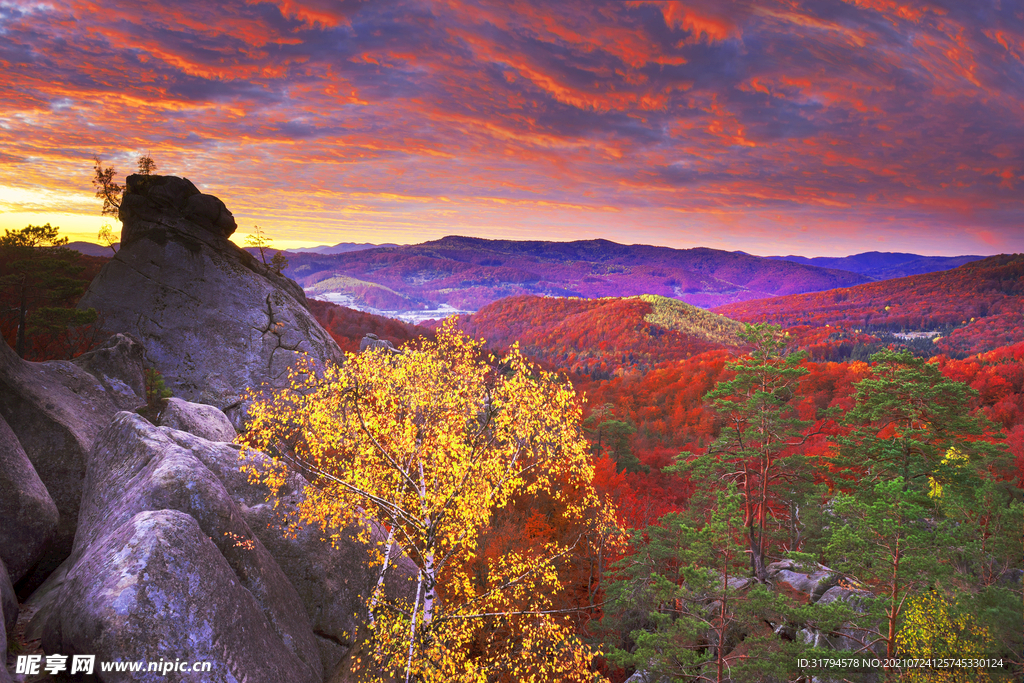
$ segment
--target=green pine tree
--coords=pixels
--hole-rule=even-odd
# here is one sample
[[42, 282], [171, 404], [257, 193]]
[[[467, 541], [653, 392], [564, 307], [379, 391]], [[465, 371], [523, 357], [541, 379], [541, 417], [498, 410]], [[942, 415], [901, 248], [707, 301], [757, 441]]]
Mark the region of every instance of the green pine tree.
[[951, 543], [949, 535], [935, 522], [934, 511], [927, 498], [904, 486], [902, 477], [876, 484], [870, 498], [841, 493], [831, 501], [835, 520], [826, 550], [832, 568], [844, 573], [854, 586], [865, 587], [876, 596], [868, 601], [871, 607], [862, 620], [865, 647], [883, 644], [888, 658], [896, 655], [896, 636], [902, 623], [907, 600], [930, 588], [950, 572], [949, 562], [943, 558]]
[[734, 663], [727, 655], [749, 625], [749, 613], [737, 607], [750, 579], [742, 579], [747, 574], [741, 497], [730, 487], [717, 493], [716, 502], [706, 520], [694, 520], [691, 515], [672, 513], [632, 538], [634, 553], [620, 564], [620, 579], [609, 587], [609, 616], [604, 627], [619, 632], [628, 631], [628, 636], [607, 651], [609, 659], [619, 665], [648, 672], [651, 680], [695, 681], [700, 680], [726, 680]]
[[732, 485], [723, 490], [698, 494], [705, 499], [685, 513], [671, 513], [631, 539], [634, 553], [618, 564], [618, 576], [608, 589], [609, 602], [602, 628], [611, 634], [607, 657], [621, 667], [645, 671], [650, 681], [743, 681], [796, 680], [800, 677], [799, 660], [825, 655], [808, 634], [812, 632], [830, 633], [856, 616], [849, 604], [839, 600], [825, 605], [797, 604], [790, 598], [750, 579], [743, 497]]
[[749, 325], [741, 336], [752, 348], [745, 357], [726, 365], [734, 377], [721, 381], [707, 397], [721, 421], [720, 434], [705, 455], [697, 458], [681, 457], [674, 471], [687, 474], [699, 486], [721, 487], [728, 483], [735, 484], [743, 499], [743, 516], [747, 539], [747, 548], [753, 576], [762, 583], [766, 580], [769, 548], [775, 541], [790, 551], [800, 550], [799, 507], [819, 504], [812, 464], [798, 450], [808, 437], [803, 432], [809, 423], [799, 419], [791, 402], [799, 379], [809, 371], [799, 365], [803, 354], [786, 352], [788, 338], [777, 325]]
[[913, 356], [909, 351], [884, 350], [871, 356], [872, 374], [856, 384], [855, 407], [846, 414], [844, 422], [851, 427], [850, 435], [840, 440], [840, 456], [835, 464], [851, 485], [864, 485], [868, 494], [875, 484], [900, 477], [907, 488], [923, 493], [949, 482], [960, 482], [960, 486], [968, 486], [967, 480], [978, 476], [982, 468], [1001, 467], [1002, 448], [975, 437], [983, 435], [998, 437], [995, 427], [983, 416], [971, 414], [969, 408], [977, 393], [966, 385], [943, 376], [938, 365]]
[[[60, 341], [69, 329], [88, 324], [96, 320], [96, 312], [92, 309], [81, 311], [74, 308], [87, 283], [76, 277], [83, 269], [78, 253], [66, 247], [68, 239], [59, 237], [59, 228], [47, 224], [43, 226], [29, 226], [20, 230], [6, 230], [0, 241], [0, 306], [5, 336], [13, 337], [15, 351], [23, 358], [28, 357], [34, 346], [46, 346], [36, 355], [53, 356], [60, 345]], [[63, 355], [70, 355], [70, 349], [61, 349]]]

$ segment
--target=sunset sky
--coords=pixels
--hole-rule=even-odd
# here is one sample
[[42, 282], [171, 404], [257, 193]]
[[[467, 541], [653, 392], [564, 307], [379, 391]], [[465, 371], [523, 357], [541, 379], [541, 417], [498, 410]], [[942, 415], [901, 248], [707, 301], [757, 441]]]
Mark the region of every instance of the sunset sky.
[[1024, 250], [1024, 4], [1018, 0], [807, 0], [644, 2], [473, 0], [420, 1], [296, 0], [201, 2], [137, 1], [0, 2], [0, 229], [51, 222], [75, 239], [93, 238], [103, 222], [90, 183], [94, 156], [125, 175], [142, 152], [155, 159], [159, 172], [186, 176], [232, 209], [242, 234], [258, 223], [281, 247], [353, 241], [415, 243], [451, 234], [517, 239], [605, 239], [679, 247], [706, 246], [762, 254], [843, 255], [871, 250], [980, 255]]

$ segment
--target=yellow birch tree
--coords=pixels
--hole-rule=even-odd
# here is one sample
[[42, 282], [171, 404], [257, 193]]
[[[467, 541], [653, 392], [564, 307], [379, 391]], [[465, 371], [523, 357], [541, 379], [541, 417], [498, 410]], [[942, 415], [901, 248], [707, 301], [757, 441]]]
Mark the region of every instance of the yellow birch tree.
[[[896, 637], [899, 656], [906, 658], [984, 660], [990, 656], [994, 649], [988, 632], [970, 612], [958, 608], [954, 600], [934, 590], [919, 596], [910, 603], [905, 623]], [[984, 668], [971, 668], [964, 666], [910, 668], [904, 672], [899, 680], [909, 683], [957, 683], [969, 681], [976, 683], [986, 683], [993, 679]]]
[[250, 476], [277, 491], [289, 470], [301, 472], [310, 483], [297, 514], [301, 522], [316, 524], [326, 531], [356, 527], [364, 541], [369, 541], [371, 519], [388, 531], [388, 543], [377, 546], [377, 564], [386, 569], [392, 540], [416, 566], [415, 598], [389, 603], [379, 585], [367, 602], [373, 675], [413, 681], [593, 681], [592, 651], [576, 637], [568, 614], [552, 607], [559, 590], [558, 563], [587, 539], [556, 540], [485, 559], [485, 577], [479, 576], [480, 542], [495, 512], [523, 497], [546, 491], [565, 517], [589, 523], [590, 528], [613, 524], [614, 515], [598, 503], [592, 483], [593, 469], [580, 426], [582, 410], [571, 386], [533, 368], [515, 347], [499, 363], [449, 324], [441, 328], [436, 341], [423, 340], [397, 354], [384, 349], [348, 355], [342, 366], [296, 368], [289, 388], [257, 399], [250, 409], [251, 424], [244, 443], [271, 455], [273, 465], [249, 468]]

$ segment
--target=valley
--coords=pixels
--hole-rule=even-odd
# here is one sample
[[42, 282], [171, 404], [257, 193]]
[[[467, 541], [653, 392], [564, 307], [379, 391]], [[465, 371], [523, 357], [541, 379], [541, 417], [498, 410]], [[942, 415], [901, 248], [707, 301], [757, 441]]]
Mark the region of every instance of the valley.
[[[766, 660], [789, 648], [812, 654], [865, 647], [878, 656], [900, 649], [921, 609], [987, 610], [969, 647], [995, 649], [1014, 667], [1022, 569], [1017, 552], [1024, 485], [1024, 256], [948, 259], [862, 254], [859, 273], [738, 253], [618, 245], [610, 242], [522, 243], [456, 238], [405, 247], [363, 245], [337, 254], [291, 253], [284, 275], [224, 239], [231, 228], [223, 214], [207, 223], [173, 216], [129, 221], [117, 256], [81, 254], [72, 273], [86, 292], [79, 304], [101, 309], [96, 325], [33, 333], [23, 361], [9, 351], [0, 378], [19, 401], [6, 407], [18, 445], [37, 465], [46, 488], [61, 492], [70, 475], [46, 460], [38, 429], [14, 411], [59, 398], [62, 412], [39, 419], [60, 427], [76, 409], [96, 414], [67, 457], [89, 471], [79, 513], [74, 492], [55, 499], [64, 518], [41, 562], [12, 582], [43, 639], [18, 646], [48, 650], [78, 647], [74, 623], [106, 623], [104, 613], [66, 612], [47, 601], [74, 601], [77, 588], [46, 589], [56, 562], [69, 553], [78, 577], [91, 576], [87, 550], [71, 547], [76, 524], [100, 540], [153, 527], [175, 543], [197, 548], [188, 520], [213, 523], [183, 500], [162, 510], [165, 482], [138, 471], [130, 504], [107, 524], [99, 518], [117, 511], [93, 482], [108, 460], [135, 473], [123, 443], [145, 443], [151, 459], [199, 457], [174, 477], [222, 477], [227, 493], [210, 484], [202, 498], [232, 511], [235, 536], [253, 538], [265, 577], [248, 588], [262, 595], [264, 580], [287, 586], [249, 620], [287, 620], [296, 640], [270, 638], [264, 644], [313, 682], [353, 667], [344, 639], [354, 621], [313, 613], [315, 633], [297, 615], [327, 590], [360, 620], [361, 600], [333, 585], [322, 563], [340, 561], [308, 535], [292, 540], [250, 528], [268, 515], [224, 464], [233, 454], [225, 439], [272, 450], [250, 430], [290, 386], [308, 393], [317, 374], [294, 370], [303, 364], [360, 363], [403, 385], [374, 419], [392, 421], [407, 413], [385, 408], [434, 385], [419, 386], [420, 373], [438, 371], [421, 354], [447, 344], [480, 344], [488, 377], [519, 377], [567, 392], [549, 419], [567, 420], [589, 480], [562, 472], [548, 491], [529, 487], [494, 509], [463, 569], [482, 591], [504, 556], [546, 558], [546, 549], [562, 547], [547, 574], [543, 605], [565, 615], [556, 628], [596, 654], [592, 664], [575, 665], [619, 683], [648, 670], [667, 671], [678, 665], [659, 658], [674, 645], [647, 645], [669, 635], [642, 614], [662, 614], [648, 582], [666, 580], [694, 604], [675, 615], [675, 625], [704, 623], [709, 595], [736, 605], [714, 628], [732, 640], [728, 648], [701, 647], [693, 671], [706, 671], [716, 660], [737, 670], [737, 680], [761, 680]], [[905, 572], [887, 576], [845, 549], [878, 531], [863, 505], [913, 510], [899, 533], [913, 533], [937, 564], [927, 576], [943, 588], [938, 608]], [[982, 557], [964, 556], [954, 543], [919, 524], [926, 514], [962, 534], [997, 519]], [[255, 571], [236, 547], [224, 542], [201, 557], [211, 567], [225, 557], [240, 577]], [[344, 566], [354, 581], [371, 582], [359, 538], [351, 537]], [[407, 596], [422, 567], [402, 554], [391, 589]], [[160, 193], [185, 206], [195, 189], [175, 178], [160, 181]], [[873, 261], [885, 268], [935, 268], [930, 272], [871, 281]], [[458, 383], [408, 414], [408, 419], [460, 394]], [[221, 612], [242, 597], [213, 603], [220, 632], [237, 637]], [[133, 180], [149, 211], [164, 212], [148, 185]], [[884, 601], [894, 580], [902, 583], [899, 611]], [[783, 677], [801, 674], [794, 659], [774, 665]], [[865, 525], [853, 536], [836, 536], [837, 523]], [[702, 541], [718, 519], [735, 530]], [[888, 611], [897, 638], [874, 626]], [[888, 454], [893, 447], [910, 453], [897, 468]], [[0, 329], [11, 344], [16, 329], [7, 315]], [[850, 669], [846, 680], [872, 681], [870, 672]], [[293, 425], [298, 405], [281, 413], [282, 425]], [[406, 377], [406, 357], [425, 364]], [[90, 375], [102, 384], [77, 394]], [[50, 359], [76, 358], [61, 371]], [[134, 636], [116, 647], [144, 647]], [[263, 381], [260, 394], [237, 394]], [[285, 495], [302, 499], [295, 481]], [[862, 616], [851, 605], [872, 605]]]

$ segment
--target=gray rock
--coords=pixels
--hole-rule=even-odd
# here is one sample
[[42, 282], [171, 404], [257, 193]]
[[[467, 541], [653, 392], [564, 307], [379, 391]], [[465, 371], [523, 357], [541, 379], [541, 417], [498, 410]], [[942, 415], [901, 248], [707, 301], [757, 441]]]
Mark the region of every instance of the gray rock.
[[[44, 643], [57, 625], [56, 606], [73, 599], [74, 584], [71, 580], [86, 557], [116, 529], [144, 511], [176, 510], [192, 516], [205, 536], [211, 540], [235, 576], [234, 581], [247, 590], [266, 622], [286, 649], [318, 677], [324, 673], [318, 647], [302, 603], [280, 568], [247, 525], [238, 506], [215, 473], [190, 451], [171, 437], [179, 435], [187, 442], [207, 445], [206, 458], [217, 458], [215, 445], [193, 436], [167, 428], [154, 427], [138, 414], [124, 412], [117, 415], [111, 424], [98, 438], [90, 456], [84, 488], [78, 530], [67, 576], [50, 603], [40, 610]], [[238, 469], [237, 450], [228, 447], [226, 460], [217, 469]], [[196, 580], [206, 580], [206, 576], [198, 575]]]
[[[302, 643], [302, 660], [311, 661], [310, 650], [316, 649], [325, 673], [331, 674], [354, 643], [365, 618], [365, 598], [377, 583], [377, 569], [368, 566], [369, 550], [343, 533], [334, 546], [321, 540], [320, 529], [298, 528], [294, 537], [284, 531], [285, 521], [267, 500], [268, 488], [248, 483], [248, 475], [239, 471], [239, 445], [209, 441], [183, 431], [150, 425], [138, 415], [121, 412], [99, 438], [90, 460], [75, 551], [69, 561], [75, 567], [116, 526], [141, 510], [176, 509], [195, 517], [204, 533], [211, 538], [238, 577], [239, 583], [250, 591], [266, 617], [285, 642]], [[413, 597], [412, 563], [395, 556], [384, 589], [389, 598]], [[281, 492], [279, 509], [290, 510], [300, 501], [306, 481], [293, 475]], [[38, 591], [51, 597], [68, 594], [58, 573]], [[32, 598], [49, 620], [53, 612], [42, 595]], [[33, 626], [33, 636], [60, 627], [57, 623]], [[234, 538], [252, 542], [253, 550], [239, 549]], [[265, 455], [252, 453], [253, 461], [262, 461]]]
[[826, 568], [823, 568], [809, 573], [796, 572], [784, 569], [776, 573], [770, 578], [770, 582], [777, 591], [785, 592], [801, 603], [816, 602], [823, 596], [825, 592], [836, 585], [840, 577]]
[[4, 419], [0, 416], [0, 521], [0, 562], [5, 563], [12, 582], [18, 582], [39, 559], [57, 527], [59, 516], [56, 506], [21, 446], [17, 438]]
[[210, 662], [211, 670], [197, 677], [186, 674], [163, 676], [152, 672], [109, 674], [103, 681], [151, 683], [196, 680], [218, 683], [279, 683], [283, 681], [318, 683], [323, 679], [290, 649], [266, 618], [255, 596], [241, 584], [236, 573], [193, 516], [174, 510], [141, 511], [90, 546], [68, 574], [45, 629], [42, 646], [46, 652], [66, 654], [96, 654], [97, 660]]
[[0, 631], [0, 683], [11, 683], [11, 679], [6, 666], [6, 658], [8, 646], [8, 633], [12, 632], [18, 615], [18, 603], [6, 569], [2, 560], [0, 560], [0, 624], [4, 624]]
[[[4, 637], [8, 633], [13, 633], [19, 612], [19, 603], [13, 587], [12, 582], [4, 562], [0, 559], [0, 623], [3, 627], [0, 631], [0, 637]], [[0, 655], [6, 655], [6, 641], [0, 644]], [[0, 661], [0, 669], [4, 663]]]
[[[293, 511], [302, 499], [305, 481], [293, 476], [287, 489], [280, 493], [278, 510], [271, 503], [261, 502], [243, 510], [250, 526], [277, 561], [300, 596], [317, 636], [338, 647], [329, 647], [325, 642], [322, 651], [326, 673], [333, 671], [349, 648], [359, 644], [367, 618], [365, 606], [366, 600], [377, 584], [379, 567], [369, 567], [370, 549], [353, 539], [351, 531], [341, 530], [332, 543], [323, 539], [324, 533], [317, 527], [299, 524], [294, 519], [283, 517], [281, 511]], [[403, 598], [411, 601], [415, 594], [415, 567], [412, 562], [393, 549], [384, 587], [387, 598], [393, 601]], [[375, 527], [372, 542], [385, 543], [386, 535]], [[286, 524], [294, 525], [291, 533], [283, 533]]]
[[72, 362], [97, 378], [107, 391], [108, 395], [120, 410], [134, 410], [145, 404], [145, 388], [143, 354], [143, 348], [139, 342], [123, 334], [115, 334], [99, 347], [80, 356]]
[[755, 583], [755, 579], [748, 577], [736, 577], [728, 579], [727, 588], [737, 591], [742, 591], [748, 588]]
[[[865, 645], [865, 639], [872, 639], [865, 631], [855, 628], [851, 625], [844, 625], [836, 633], [822, 634], [812, 634], [813, 641], [817, 644], [837, 650], [854, 651], [859, 650]], [[864, 613], [867, 609], [867, 602], [876, 597], [871, 593], [865, 590], [845, 588], [840, 586], [833, 586], [818, 600], [818, 604], [825, 605], [840, 600], [846, 602], [855, 612]], [[876, 643], [872, 650], [873, 654], [880, 655], [885, 653], [884, 643]]]
[[[239, 445], [211, 442], [182, 431], [162, 429], [166, 436], [185, 449], [215, 474], [239, 508], [249, 527], [274, 559], [297, 592], [318, 640], [325, 671], [330, 673], [355, 641], [357, 632], [366, 619], [365, 600], [376, 585], [379, 569], [369, 567], [370, 549], [354, 540], [350, 531], [341, 531], [333, 543], [322, 539], [324, 535], [319, 528], [302, 525], [288, 515], [303, 499], [306, 480], [293, 474], [279, 493], [277, 510], [268, 499], [269, 489], [249, 483], [248, 476], [239, 470]], [[395, 551], [385, 583], [385, 593], [389, 599], [412, 598], [416, 590], [411, 578], [415, 575], [415, 565]], [[259, 464], [266, 456], [254, 452], [250, 461]], [[387, 537], [375, 528], [374, 541], [383, 542]]]
[[359, 353], [369, 350], [382, 349], [393, 354], [398, 354], [402, 352], [388, 340], [381, 340], [376, 334], [368, 333], [360, 340]]
[[0, 339], [0, 414], [13, 431], [57, 508], [60, 516], [56, 531], [37, 564], [19, 582], [19, 590], [32, 591], [70, 554], [76, 528], [87, 454], [91, 449], [94, 439], [119, 409], [119, 403], [97, 378], [74, 362], [65, 361], [29, 362], [22, 360], [4, 341]]
[[839, 600], [847, 602], [855, 611], [864, 612], [866, 608], [866, 601], [874, 598], [873, 594], [865, 590], [838, 586], [834, 586], [827, 591], [818, 602], [823, 605]]
[[303, 353], [315, 362], [342, 361], [341, 350], [307, 310], [304, 293], [296, 283], [273, 272], [227, 239], [234, 230], [234, 221], [218, 199], [201, 194], [188, 180], [167, 176], [129, 176], [121, 207], [122, 247], [94, 279], [79, 306], [96, 308], [108, 329], [129, 334], [144, 344], [147, 361], [160, 371], [173, 394], [189, 401], [217, 406], [239, 424], [240, 396], [247, 388], [258, 388], [265, 382], [276, 388], [286, 385], [288, 370]]
[[177, 398], [169, 398], [160, 414], [157, 422], [158, 426], [164, 426], [187, 432], [204, 439], [217, 442], [232, 442], [237, 434], [229, 419], [221, 410], [213, 406], [188, 402]]
[[812, 563], [804, 565], [789, 559], [778, 562], [772, 563], [767, 566], [767, 581], [775, 590], [787, 593], [800, 603], [816, 602], [831, 588], [839, 582], [840, 576], [827, 567], [817, 563]]

